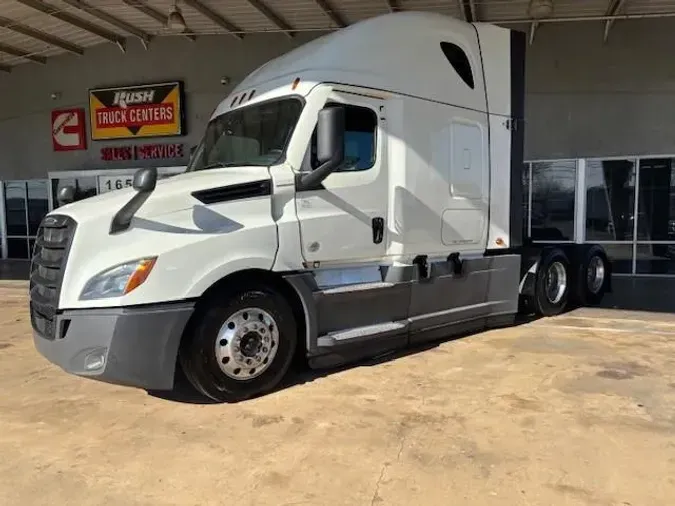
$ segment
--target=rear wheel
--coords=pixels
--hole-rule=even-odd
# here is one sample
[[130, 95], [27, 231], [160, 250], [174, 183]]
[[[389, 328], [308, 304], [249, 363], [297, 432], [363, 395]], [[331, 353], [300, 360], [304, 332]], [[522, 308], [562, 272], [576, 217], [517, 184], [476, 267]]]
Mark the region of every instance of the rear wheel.
[[552, 249], [542, 255], [537, 271], [534, 294], [534, 304], [537, 313], [543, 316], [553, 316], [562, 313], [565, 309], [567, 305], [569, 294], [569, 261], [563, 251], [559, 249]]
[[180, 361], [186, 376], [192, 385], [203, 394], [219, 402], [237, 402], [267, 392], [277, 386], [288, 370], [296, 350], [297, 332], [292, 310], [283, 297], [271, 288], [261, 285], [239, 291], [234, 294], [211, 297], [197, 313], [190, 332], [185, 336], [179, 355]]
[[609, 261], [603, 249], [597, 245], [593, 245], [584, 250], [578, 268], [576, 288], [576, 297], [581, 305], [595, 305], [600, 304], [610, 282], [611, 268]]

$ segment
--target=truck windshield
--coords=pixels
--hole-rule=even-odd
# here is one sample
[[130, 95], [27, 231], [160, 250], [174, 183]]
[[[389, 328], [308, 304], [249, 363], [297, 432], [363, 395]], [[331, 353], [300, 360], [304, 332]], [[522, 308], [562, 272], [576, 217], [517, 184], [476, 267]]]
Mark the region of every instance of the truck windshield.
[[215, 118], [208, 124], [204, 138], [192, 156], [187, 171], [195, 171], [221, 167], [251, 165], [263, 166], [271, 165], [279, 161], [284, 153], [291, 135], [301, 113], [303, 102], [298, 98], [288, 98], [258, 104], [231, 111]]

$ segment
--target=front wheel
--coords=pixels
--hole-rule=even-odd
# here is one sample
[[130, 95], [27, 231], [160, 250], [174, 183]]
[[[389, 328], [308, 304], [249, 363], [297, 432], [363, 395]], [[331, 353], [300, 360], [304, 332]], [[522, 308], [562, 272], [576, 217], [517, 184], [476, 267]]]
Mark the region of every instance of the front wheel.
[[269, 391], [276, 387], [289, 369], [296, 347], [297, 329], [292, 310], [284, 298], [271, 288], [261, 285], [240, 291], [234, 294], [211, 297], [195, 315], [191, 331], [185, 337], [179, 353], [179, 360], [187, 378], [194, 387], [208, 397], [219, 402], [237, 402]]

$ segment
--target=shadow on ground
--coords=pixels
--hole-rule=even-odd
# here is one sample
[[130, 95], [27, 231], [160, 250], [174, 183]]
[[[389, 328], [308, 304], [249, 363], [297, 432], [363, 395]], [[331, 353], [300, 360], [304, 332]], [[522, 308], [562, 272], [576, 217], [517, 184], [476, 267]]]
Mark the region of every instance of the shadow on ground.
[[[465, 333], [399, 350], [388, 352], [373, 358], [356, 361], [336, 367], [317, 369], [309, 368], [306, 363], [296, 364], [278, 387], [272, 392], [267, 393], [262, 396], [312, 382], [343, 371], [355, 368], [376, 366], [410, 356], [425, 352], [437, 347], [443, 343], [471, 337], [477, 332]], [[181, 367], [177, 365], [173, 391], [158, 391], [154, 390], [148, 391], [149, 395], [161, 399], [174, 402], [190, 404], [219, 404], [195, 391], [184, 374]], [[538, 320], [537, 316], [523, 316], [516, 321], [516, 326]]]
[[[468, 337], [468, 335], [460, 335], [444, 340], [384, 354], [374, 358], [355, 362], [336, 367], [321, 369], [311, 369], [305, 364], [296, 365], [282, 382], [274, 391], [263, 395], [270, 395], [270, 393], [276, 392], [312, 382], [319, 379], [353, 368], [375, 366], [409, 356], [424, 352], [439, 346], [443, 342]], [[152, 390], [147, 392], [150, 396], [169, 401], [190, 404], [218, 404], [218, 403], [200, 394], [194, 389], [185, 376], [181, 368], [177, 367], [173, 391], [158, 391]]]

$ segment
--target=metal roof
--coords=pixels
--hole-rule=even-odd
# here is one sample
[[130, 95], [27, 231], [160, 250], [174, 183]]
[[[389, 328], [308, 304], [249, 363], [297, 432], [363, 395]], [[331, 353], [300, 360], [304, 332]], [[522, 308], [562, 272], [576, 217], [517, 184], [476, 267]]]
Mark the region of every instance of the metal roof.
[[202, 35], [226, 34], [242, 39], [247, 33], [282, 32], [292, 38], [296, 32], [333, 30], [373, 16], [399, 10], [433, 11], [468, 20], [506, 24], [527, 23], [530, 28], [530, 43], [534, 40], [536, 30], [540, 23], [593, 21], [604, 24], [606, 39], [615, 20], [664, 17], [675, 17], [675, 0], [553, 0], [553, 12], [547, 18], [535, 19], [530, 17], [529, 0], [176, 0], [187, 25], [188, 31], [178, 35], [167, 29], [166, 21], [175, 4], [174, 0], [0, 0], [0, 71], [9, 72], [13, 66], [24, 63], [44, 64], [49, 57], [67, 52], [83, 55], [88, 47], [104, 43], [115, 44], [124, 52], [128, 38], [138, 38], [147, 47], [156, 37], [175, 36], [193, 39]]

